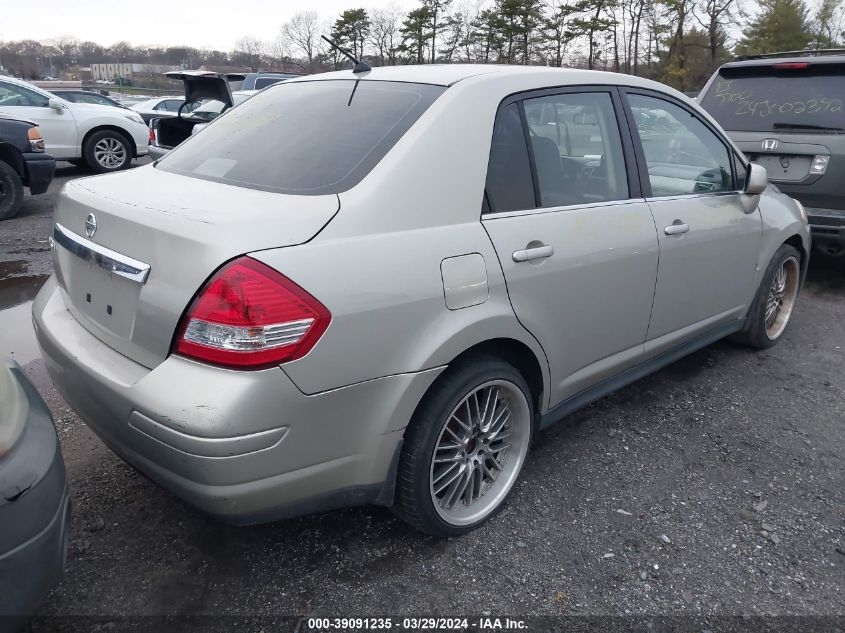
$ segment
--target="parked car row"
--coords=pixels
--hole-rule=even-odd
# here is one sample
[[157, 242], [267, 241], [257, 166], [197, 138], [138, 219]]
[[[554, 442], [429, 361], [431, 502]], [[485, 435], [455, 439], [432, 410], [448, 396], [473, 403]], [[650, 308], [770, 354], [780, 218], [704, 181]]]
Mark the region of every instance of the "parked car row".
[[70, 101], [35, 87], [25, 82], [8, 77], [0, 77], [0, 114], [15, 118], [32, 121], [38, 125], [44, 138], [46, 152], [57, 160], [65, 160], [85, 165], [96, 173], [114, 172], [126, 168], [134, 158], [148, 154], [149, 131], [141, 116], [122, 107]]
[[[188, 143], [148, 167], [67, 184], [57, 202], [53, 229], [55, 273], [32, 306], [37, 335], [51, 377], [68, 404], [126, 461], [185, 500], [230, 522], [253, 523], [316, 510], [368, 503], [393, 506], [414, 527], [443, 537], [473, 530], [499, 510], [523, 469], [532, 435], [577, 408], [729, 334], [758, 349], [778, 343], [790, 319], [809, 256], [809, 232], [802, 206], [767, 184], [765, 169], [748, 161], [706, 112], [681, 94], [652, 81], [618, 74], [544, 68], [453, 65], [385, 68], [305, 77], [267, 88], [217, 119]], [[229, 98], [229, 85], [195, 73], [183, 73], [188, 98]], [[188, 119], [160, 119], [187, 127]]]
[[[0, 170], [0, 220], [16, 216], [23, 199], [23, 189], [28, 187], [33, 195], [46, 191], [52, 178], [56, 160], [65, 160], [88, 167], [96, 173], [117, 171], [128, 167], [132, 159], [152, 152], [157, 159], [194, 133], [199, 131], [219, 114], [244, 101], [262, 88], [295, 77], [291, 74], [267, 72], [227, 75], [201, 71], [166, 73], [172, 78], [184, 80], [185, 98], [159, 97], [146, 100], [128, 107], [107, 96], [91, 90], [61, 89], [50, 93], [25, 82], [0, 76]], [[159, 124], [166, 118], [176, 119], [171, 123]]]
[[[424, 533], [456, 536], [480, 526], [502, 508], [523, 469], [534, 434], [587, 404], [727, 335], [752, 348], [768, 348], [784, 338], [807, 269], [811, 239], [805, 199], [819, 240], [831, 225], [842, 243], [842, 194], [834, 184], [843, 167], [841, 139], [842, 61], [835, 54], [746, 59], [721, 68], [695, 101], [656, 82], [619, 74], [543, 68], [452, 65], [363, 69], [293, 79], [260, 91], [232, 91], [233, 78], [200, 71], [179, 71], [186, 95], [175, 116], [151, 118], [156, 163], [142, 169], [68, 184], [58, 198], [52, 232], [55, 271], [32, 305], [36, 332], [48, 371], [68, 404], [123, 459], [193, 505], [233, 523], [253, 523], [348, 505], [385, 504]], [[2, 453], [21, 426], [0, 421], [0, 482], [8, 469]], [[62, 508], [57, 476], [48, 508]], [[200, 127], [209, 127], [176, 151], [163, 156]], [[39, 568], [55, 570], [54, 552]], [[29, 389], [12, 368], [18, 392]], [[50, 543], [65, 542], [58, 527]]]
[[[245, 101], [255, 94], [258, 90], [232, 90], [233, 85], [241, 85], [245, 82], [244, 75], [226, 75], [203, 71], [172, 71], [165, 74], [168, 78], [182, 81], [184, 87], [185, 103], [192, 106], [179, 109], [175, 117], [157, 118], [150, 121], [150, 156], [155, 159], [161, 158], [176, 146], [205, 127], [220, 114]], [[283, 80], [279, 79], [272, 84], [276, 84]]]

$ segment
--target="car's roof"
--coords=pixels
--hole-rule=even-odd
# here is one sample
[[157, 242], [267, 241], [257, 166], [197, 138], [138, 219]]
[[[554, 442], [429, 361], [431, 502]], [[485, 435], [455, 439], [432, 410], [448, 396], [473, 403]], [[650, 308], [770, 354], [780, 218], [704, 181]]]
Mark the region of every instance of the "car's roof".
[[354, 74], [351, 70], [322, 73], [289, 80], [284, 83], [345, 79], [353, 79], [418, 83], [450, 86], [463, 80], [474, 77], [485, 76], [497, 81], [533, 75], [551, 86], [577, 85], [583, 83], [597, 83], [596, 78], [603, 75], [607, 84], [648, 87], [658, 87], [663, 90], [672, 90], [655, 82], [625, 74], [590, 70], [533, 66], [481, 64], [425, 64], [377, 67], [367, 72]]

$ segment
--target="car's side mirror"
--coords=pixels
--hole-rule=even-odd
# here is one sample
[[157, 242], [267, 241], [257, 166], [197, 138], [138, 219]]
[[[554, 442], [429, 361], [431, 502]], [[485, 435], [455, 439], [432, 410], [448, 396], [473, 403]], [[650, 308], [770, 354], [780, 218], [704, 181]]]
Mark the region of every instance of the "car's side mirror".
[[747, 168], [745, 185], [741, 202], [743, 208], [746, 214], [753, 213], [757, 208], [760, 200], [759, 196], [764, 192], [768, 184], [768, 179], [766, 169], [762, 166], [756, 163], [750, 162]]
[[748, 164], [744, 193], [750, 195], [758, 195], [764, 192], [768, 184], [767, 172], [765, 168], [758, 164], [752, 162]]
[[64, 107], [62, 103], [57, 99], [51, 98], [48, 102], [48, 107], [57, 112], [61, 114], [64, 112]]

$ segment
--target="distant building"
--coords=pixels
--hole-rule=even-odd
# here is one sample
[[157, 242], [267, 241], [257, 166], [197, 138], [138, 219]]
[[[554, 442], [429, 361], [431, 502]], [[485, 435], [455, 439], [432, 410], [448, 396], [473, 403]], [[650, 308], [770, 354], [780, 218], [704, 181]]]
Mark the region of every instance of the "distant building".
[[115, 81], [115, 79], [132, 79], [134, 75], [145, 75], [158, 74], [173, 70], [179, 70], [180, 66], [168, 65], [129, 63], [122, 63], [95, 63], [90, 65], [90, 79], [96, 81]]

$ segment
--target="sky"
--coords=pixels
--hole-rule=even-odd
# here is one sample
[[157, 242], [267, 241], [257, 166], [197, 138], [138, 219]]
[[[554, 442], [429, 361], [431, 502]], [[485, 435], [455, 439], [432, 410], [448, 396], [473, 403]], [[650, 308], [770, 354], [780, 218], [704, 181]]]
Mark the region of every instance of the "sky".
[[343, 10], [362, 4], [366, 7], [382, 7], [393, 4], [405, 11], [417, 5], [416, 0], [372, 0], [360, 4], [352, 0], [310, 0], [303, 2], [256, 0], [217, 0], [156, 2], [119, 0], [37, 0], [37, 10], [32, 3], [21, 0], [0, 0], [0, 41], [31, 39], [45, 41], [58, 36], [72, 36], [82, 41], [90, 40], [106, 46], [125, 39], [134, 45], [187, 46], [231, 51], [236, 40], [245, 35], [253, 35], [265, 40], [275, 39], [282, 24], [297, 12], [309, 10], [318, 12], [324, 20], [333, 19]]

